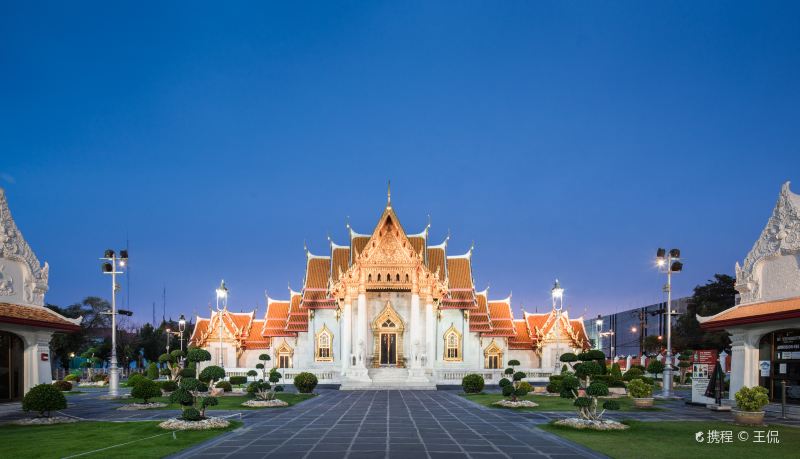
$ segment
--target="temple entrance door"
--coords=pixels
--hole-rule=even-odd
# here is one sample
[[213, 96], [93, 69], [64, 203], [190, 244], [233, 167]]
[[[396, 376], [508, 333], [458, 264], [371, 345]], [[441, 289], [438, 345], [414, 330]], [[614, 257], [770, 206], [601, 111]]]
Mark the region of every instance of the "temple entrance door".
[[383, 365], [397, 365], [397, 337], [396, 333], [381, 333], [380, 364]]

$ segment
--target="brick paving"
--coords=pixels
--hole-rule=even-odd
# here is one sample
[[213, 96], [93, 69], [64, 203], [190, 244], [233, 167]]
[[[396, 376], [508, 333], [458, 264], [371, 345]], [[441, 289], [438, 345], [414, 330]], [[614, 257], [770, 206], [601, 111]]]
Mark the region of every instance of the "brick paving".
[[598, 458], [603, 456], [538, 429], [515, 413], [478, 406], [452, 393], [444, 391], [379, 391], [339, 392], [333, 391], [264, 419], [249, 418], [246, 427], [180, 453], [177, 458], [310, 458], [319, 459], [348, 458], [476, 458], [480, 459], [499, 458]]

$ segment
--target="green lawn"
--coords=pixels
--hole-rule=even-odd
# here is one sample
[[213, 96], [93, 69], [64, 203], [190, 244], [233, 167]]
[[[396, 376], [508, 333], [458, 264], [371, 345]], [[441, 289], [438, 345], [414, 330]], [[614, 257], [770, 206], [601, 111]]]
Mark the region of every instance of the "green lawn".
[[[253, 398], [248, 395], [238, 395], [234, 396], [227, 396], [217, 397], [219, 404], [208, 408], [210, 410], [231, 410], [270, 409], [267, 407], [248, 407], [240, 405], [244, 402]], [[284, 401], [291, 406], [314, 397], [314, 394], [281, 393], [276, 394], [276, 398]], [[168, 406], [160, 409], [180, 409], [180, 405], [174, 404], [170, 404], [168, 397], [158, 397], [149, 400], [152, 402], [159, 402], [168, 404]], [[118, 403], [127, 404], [135, 402], [141, 402], [141, 400], [133, 399], [124, 399], [116, 400]]]
[[[730, 459], [771, 458], [797, 458], [800, 450], [800, 428], [779, 426], [757, 427], [746, 427], [724, 422], [681, 421], [648, 422], [634, 421], [624, 421], [631, 426], [629, 430], [608, 432], [580, 431], [560, 426], [544, 425], [538, 427], [580, 444], [614, 458], [626, 459], [630, 458], [663, 459], [680, 458], [721, 458]], [[695, 441], [695, 433], [703, 431], [703, 440], [707, 439], [709, 430], [732, 431], [732, 443], [720, 444]], [[779, 444], [753, 443], [754, 431], [778, 430]], [[739, 440], [737, 436], [740, 431], [746, 431], [749, 438], [745, 441]]]
[[[36, 458], [59, 458], [127, 443], [123, 446], [118, 446], [81, 457], [103, 458], [107, 457], [122, 458], [142, 457], [155, 458], [164, 457], [238, 427], [242, 424], [232, 421], [230, 428], [204, 431], [177, 431], [174, 438], [172, 433], [158, 427], [158, 422], [149, 421], [145, 422], [83, 422], [46, 426], [20, 426], [8, 425], [0, 427], [0, 443], [3, 457]], [[142, 440], [156, 435], [160, 436]]]
[[[520, 398], [532, 401], [540, 405], [533, 408], [506, 408], [492, 404], [504, 398], [501, 394], [497, 393], [488, 394], [484, 393], [482, 394], [460, 394], [465, 398], [479, 404], [493, 408], [502, 409], [510, 409], [522, 411], [575, 411], [574, 400], [565, 398], [530, 394]], [[661, 408], [641, 409], [634, 407], [632, 399], [628, 397], [621, 397], [615, 399], [620, 405], [620, 411], [661, 411]], [[659, 401], [655, 400], [655, 404], [658, 405]]]

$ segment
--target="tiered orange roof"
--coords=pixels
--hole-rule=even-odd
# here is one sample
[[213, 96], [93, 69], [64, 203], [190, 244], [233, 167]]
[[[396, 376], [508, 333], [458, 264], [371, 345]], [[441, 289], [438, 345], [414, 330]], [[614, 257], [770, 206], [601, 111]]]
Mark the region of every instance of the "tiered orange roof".
[[470, 332], [490, 332], [492, 329], [489, 316], [489, 312], [487, 302], [487, 291], [476, 293], [477, 306], [476, 310], [471, 313], [469, 322]]
[[265, 314], [265, 319], [262, 332], [262, 335], [267, 337], [286, 336], [294, 336], [296, 333], [288, 332], [286, 330], [289, 315], [290, 303], [289, 301], [276, 301], [268, 299], [267, 310]]
[[339, 275], [347, 271], [349, 267], [350, 247], [348, 246], [336, 246], [332, 244], [332, 252], [331, 259], [332, 257], [331, 277], [334, 282], [338, 281]]
[[428, 267], [431, 273], [438, 274], [440, 280], [444, 280], [446, 276], [446, 266], [445, 261], [446, 257], [445, 252], [445, 244], [441, 244], [440, 246], [428, 247]]
[[492, 329], [492, 331], [486, 335], [495, 336], [515, 336], [515, 327], [513, 323], [513, 314], [510, 303], [510, 297], [506, 299], [498, 301], [489, 301], [488, 304], [489, 313]]
[[307, 269], [305, 280], [305, 285], [303, 291], [302, 307], [311, 309], [320, 308], [336, 308], [335, 301], [328, 294], [328, 290], [330, 278], [331, 258], [327, 256], [317, 256], [308, 254]]
[[243, 340], [244, 347], [248, 349], [268, 349], [270, 346], [270, 338], [263, 335], [262, 333], [266, 320], [254, 319], [250, 325], [249, 333], [247, 335]]
[[[245, 341], [249, 338], [255, 312], [241, 313], [233, 313], [227, 310], [221, 312], [213, 311], [210, 319], [207, 319], [198, 317], [190, 341], [196, 343], [202, 343], [210, 336], [214, 336], [219, 333], [220, 321], [228, 336], [240, 342]], [[261, 338], [259, 333], [259, 340]]]
[[301, 305], [302, 295], [296, 292], [292, 292], [288, 318], [286, 327], [286, 331], [297, 332], [304, 331], [302, 332], [308, 331], [308, 311]]
[[443, 300], [440, 307], [443, 309], [476, 309], [477, 305], [475, 297], [471, 266], [471, 249], [468, 254], [460, 256], [450, 257], [446, 257], [447, 265], [448, 295]]
[[424, 258], [425, 242], [425, 236], [414, 235], [412, 236], [408, 236], [408, 239], [414, 250], [418, 254]]
[[509, 343], [509, 349], [526, 350], [534, 349], [534, 342], [531, 336], [527, 321], [524, 319], [516, 319], [513, 321], [515, 334], [509, 338], [508, 345]]

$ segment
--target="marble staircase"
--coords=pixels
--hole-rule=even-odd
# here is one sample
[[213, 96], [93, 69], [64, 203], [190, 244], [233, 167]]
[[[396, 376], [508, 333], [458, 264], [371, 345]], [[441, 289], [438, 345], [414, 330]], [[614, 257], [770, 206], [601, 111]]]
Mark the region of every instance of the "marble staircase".
[[368, 373], [371, 381], [367, 382], [355, 381], [351, 382], [346, 380], [341, 385], [340, 390], [436, 390], [436, 385], [427, 380], [423, 381], [409, 381], [409, 370], [405, 368], [387, 367], [380, 367], [376, 368], [369, 368]]

